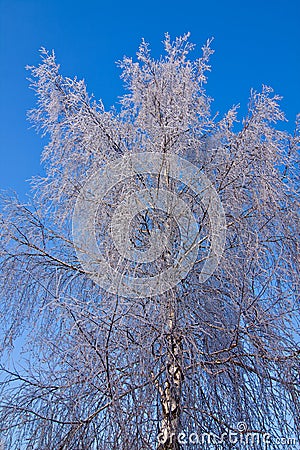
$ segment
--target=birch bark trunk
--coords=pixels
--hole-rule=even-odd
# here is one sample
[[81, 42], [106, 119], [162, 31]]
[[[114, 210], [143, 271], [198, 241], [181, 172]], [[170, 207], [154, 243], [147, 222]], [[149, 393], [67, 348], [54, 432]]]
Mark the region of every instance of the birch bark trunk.
[[180, 431], [180, 408], [183, 377], [182, 372], [182, 336], [175, 327], [176, 321], [176, 312], [174, 306], [171, 306], [167, 323], [167, 336], [166, 340], [167, 344], [166, 353], [165, 381], [163, 386], [157, 382], [157, 387], [159, 392], [162, 409], [162, 419], [160, 427], [159, 442], [157, 450], [179, 450], [180, 448], [177, 437]]

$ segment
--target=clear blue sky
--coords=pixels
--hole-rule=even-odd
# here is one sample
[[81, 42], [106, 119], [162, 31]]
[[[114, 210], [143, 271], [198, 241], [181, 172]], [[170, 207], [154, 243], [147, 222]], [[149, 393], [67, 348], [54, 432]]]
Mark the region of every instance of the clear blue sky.
[[245, 111], [250, 88], [260, 89], [262, 84], [268, 84], [284, 97], [282, 106], [289, 121], [287, 127], [292, 131], [294, 118], [300, 110], [300, 0], [273, 0], [181, 1], [175, 0], [143, 2], [132, 1], [122, 2], [118, 1], [22, 0], [0, 0], [0, 51], [1, 55], [0, 86], [1, 92], [0, 189], [11, 187], [23, 195], [29, 188], [24, 181], [33, 175], [41, 172], [39, 161], [43, 143], [26, 120], [26, 111], [35, 105], [35, 95], [27, 87], [25, 64], [36, 65], [39, 61], [38, 49], [42, 46], [55, 50], [64, 75], [77, 76], [86, 80], [89, 91], [94, 93], [96, 98], [102, 98], [107, 108], [114, 104], [122, 93], [122, 84], [119, 78], [120, 73], [114, 62], [125, 55], [134, 56], [142, 37], [150, 42], [154, 56], [158, 56], [162, 50], [161, 42], [165, 32], [169, 32], [173, 38], [190, 30], [192, 42], [198, 44], [194, 56], [199, 55], [202, 44], [210, 37], [214, 37], [213, 47], [216, 51], [212, 58], [212, 70], [207, 87], [209, 93], [215, 100], [213, 109], [223, 112], [233, 104], [240, 103]]

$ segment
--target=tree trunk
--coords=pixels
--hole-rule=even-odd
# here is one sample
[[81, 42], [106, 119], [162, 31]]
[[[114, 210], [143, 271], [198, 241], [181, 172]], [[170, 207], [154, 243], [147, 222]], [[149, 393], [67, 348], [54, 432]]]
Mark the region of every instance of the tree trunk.
[[180, 446], [177, 438], [179, 433], [180, 419], [180, 404], [183, 378], [182, 371], [182, 337], [175, 326], [175, 308], [171, 306], [167, 322], [166, 353], [165, 381], [163, 386], [157, 382], [157, 387], [159, 392], [162, 409], [162, 419], [160, 427], [159, 440], [157, 450], [179, 450]]

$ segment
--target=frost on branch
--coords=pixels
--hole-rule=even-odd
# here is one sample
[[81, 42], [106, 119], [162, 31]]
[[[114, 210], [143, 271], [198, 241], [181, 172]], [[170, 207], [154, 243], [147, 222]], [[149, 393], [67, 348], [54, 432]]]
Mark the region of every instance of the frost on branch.
[[[146, 140], [143, 146], [150, 145], [153, 150], [160, 151], [182, 151], [187, 141], [182, 139], [185, 134], [190, 135], [194, 133], [201, 135], [212, 125], [209, 110], [210, 99], [206, 95], [201, 85], [206, 81], [205, 73], [210, 67], [206, 64], [212, 51], [209, 46], [209, 40], [203, 50], [203, 57], [195, 61], [187, 60], [187, 56], [194, 46], [188, 42], [188, 34], [171, 43], [169, 35], [166, 35], [165, 46], [166, 56], [158, 61], [152, 59], [149, 49], [148, 44], [143, 41], [137, 54], [138, 62], [134, 63], [131, 58], [125, 58], [119, 64], [123, 71], [122, 76], [130, 93], [122, 99], [123, 110], [121, 115], [126, 119], [129, 114], [140, 132], [145, 135]], [[159, 147], [157, 141], [161, 142]]]
[[59, 74], [59, 66], [56, 62], [54, 52], [49, 54], [45, 49], [41, 49], [42, 63], [37, 67], [30, 67], [33, 77], [31, 81], [31, 86], [36, 92], [38, 99], [38, 107], [29, 113], [29, 117], [43, 134], [49, 136], [49, 142], [44, 149], [42, 156], [42, 160], [45, 164], [48, 176], [44, 179], [35, 179], [34, 183], [46, 199], [58, 205], [63, 204], [64, 215], [68, 212], [64, 209], [72, 206], [72, 200], [80, 191], [82, 180], [86, 177], [88, 170], [104, 163], [112, 157], [121, 155], [124, 151], [124, 143], [121, 138], [128, 133], [127, 127], [115, 118], [113, 112], [106, 112], [101, 101], [97, 103], [88, 95], [84, 81], [65, 77]]

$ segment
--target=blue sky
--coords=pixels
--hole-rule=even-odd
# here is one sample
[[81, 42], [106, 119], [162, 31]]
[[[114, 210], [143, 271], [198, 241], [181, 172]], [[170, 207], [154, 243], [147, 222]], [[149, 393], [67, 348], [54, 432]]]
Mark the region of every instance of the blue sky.
[[125, 2], [53, 0], [0, 0], [0, 43], [1, 63], [0, 78], [1, 100], [0, 116], [1, 121], [0, 148], [1, 155], [0, 176], [0, 189], [12, 187], [23, 196], [29, 187], [25, 180], [42, 171], [39, 163], [43, 142], [26, 120], [26, 111], [35, 105], [34, 93], [28, 88], [26, 64], [34, 65], [39, 62], [38, 49], [42, 46], [55, 50], [63, 74], [86, 79], [88, 90], [98, 98], [102, 98], [107, 109], [114, 104], [123, 92], [120, 72], [114, 63], [125, 55], [134, 56], [142, 37], [150, 42], [155, 57], [161, 55], [164, 33], [169, 32], [173, 38], [190, 30], [192, 40], [196, 45], [195, 58], [200, 54], [202, 44], [210, 37], [214, 37], [213, 47], [216, 51], [212, 58], [212, 72], [209, 77], [207, 91], [215, 100], [213, 110], [223, 112], [233, 104], [240, 103], [244, 112], [248, 100], [250, 88], [260, 89], [262, 84], [269, 84], [283, 97], [282, 106], [289, 121], [286, 128], [292, 130], [295, 117], [300, 110], [300, 28], [299, 24], [300, 4], [299, 0], [273, 1], [254, 0], [248, 1], [182, 1], [174, 0], [145, 2], [129, 1]]

